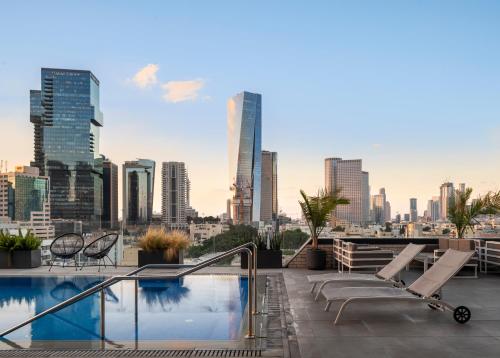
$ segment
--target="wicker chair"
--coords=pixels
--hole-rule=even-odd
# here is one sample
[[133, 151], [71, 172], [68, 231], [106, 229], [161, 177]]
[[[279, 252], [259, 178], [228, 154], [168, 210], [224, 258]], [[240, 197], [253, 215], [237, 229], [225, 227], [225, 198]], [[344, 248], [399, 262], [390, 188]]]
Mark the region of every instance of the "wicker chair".
[[[81, 251], [84, 246], [84, 240], [79, 234], [75, 233], [67, 233], [58, 237], [51, 243], [50, 247], [50, 251], [53, 258], [50, 266], [49, 271], [51, 270], [57, 257], [63, 260], [63, 267], [65, 267], [66, 261], [72, 259]], [[78, 266], [75, 259], [75, 271]]]
[[[100, 272], [101, 263], [106, 267], [105, 259], [107, 258], [111, 264], [111, 265], [116, 267], [116, 261], [115, 263], [110, 259], [108, 255], [110, 251], [116, 243], [118, 239], [119, 235], [115, 233], [111, 233], [98, 238], [86, 246], [82, 252], [85, 257], [97, 260], [99, 269], [97, 270]], [[82, 270], [85, 264], [85, 262], [81, 268]]]

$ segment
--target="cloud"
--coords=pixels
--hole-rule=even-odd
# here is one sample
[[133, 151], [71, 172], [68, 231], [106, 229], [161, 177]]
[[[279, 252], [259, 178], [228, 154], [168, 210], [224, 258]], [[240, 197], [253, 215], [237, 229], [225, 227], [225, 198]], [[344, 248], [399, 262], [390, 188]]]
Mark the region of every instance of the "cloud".
[[202, 79], [194, 79], [196, 80], [176, 81], [170, 81], [161, 85], [162, 89], [165, 90], [163, 97], [165, 101], [175, 103], [186, 101], [193, 101], [197, 99], [199, 95], [198, 93], [203, 87], [206, 82]]
[[137, 72], [132, 79], [133, 83], [138, 87], [142, 89], [155, 85], [158, 81], [157, 80], [156, 74], [159, 69], [159, 66], [155, 64], [148, 64]]

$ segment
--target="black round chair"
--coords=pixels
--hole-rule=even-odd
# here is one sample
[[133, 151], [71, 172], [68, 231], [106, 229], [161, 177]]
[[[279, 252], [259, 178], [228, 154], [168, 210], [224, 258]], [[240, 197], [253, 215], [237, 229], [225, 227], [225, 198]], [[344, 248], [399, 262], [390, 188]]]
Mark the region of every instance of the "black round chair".
[[[118, 239], [119, 235], [115, 233], [111, 233], [98, 238], [86, 246], [83, 251], [82, 254], [89, 259], [97, 260], [98, 266], [99, 267], [98, 271], [100, 272], [101, 262], [106, 269], [106, 263], [105, 259], [107, 258], [111, 264], [111, 265], [116, 267], [116, 260], [114, 264], [108, 255], [110, 251], [116, 243]], [[84, 265], [80, 268], [83, 269]]]
[[[49, 271], [51, 270], [57, 257], [63, 260], [63, 267], [65, 267], [66, 261], [69, 260], [74, 259], [77, 254], [81, 251], [84, 246], [84, 240], [80, 234], [74, 233], [66, 233], [56, 238], [51, 244], [49, 249], [52, 255], [52, 261], [50, 266]], [[78, 267], [75, 258], [75, 270]]]

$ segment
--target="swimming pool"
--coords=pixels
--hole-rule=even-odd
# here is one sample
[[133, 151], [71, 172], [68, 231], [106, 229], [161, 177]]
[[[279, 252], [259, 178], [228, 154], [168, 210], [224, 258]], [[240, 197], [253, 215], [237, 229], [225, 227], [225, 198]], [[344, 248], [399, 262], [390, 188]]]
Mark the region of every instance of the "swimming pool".
[[[169, 280], [137, 280], [137, 307], [135, 303], [135, 281], [121, 281], [106, 289], [105, 316], [105, 338], [110, 341], [199, 340], [235, 340], [241, 337], [243, 319], [247, 302], [247, 278], [236, 275], [191, 275], [179, 279]], [[101, 282], [105, 277], [85, 276], [47, 276], [43, 277], [0, 277], [0, 330], [4, 330]], [[74, 304], [39, 319], [5, 337], [11, 341], [100, 341], [100, 294], [95, 294]]]

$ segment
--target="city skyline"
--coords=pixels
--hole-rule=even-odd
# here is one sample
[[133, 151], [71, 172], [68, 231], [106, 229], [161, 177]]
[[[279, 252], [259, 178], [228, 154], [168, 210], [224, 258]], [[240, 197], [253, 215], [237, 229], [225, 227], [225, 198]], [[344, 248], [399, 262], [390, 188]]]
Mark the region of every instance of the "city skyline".
[[[491, 164], [500, 153], [499, 98], [500, 70], [496, 64], [500, 58], [499, 25], [496, 19], [500, 4], [481, 1], [473, 5], [461, 1], [404, 5], [389, 1], [383, 6], [367, 2], [362, 6], [322, 3], [315, 7], [297, 4], [282, 8], [276, 4], [265, 4], [266, 13], [235, 4], [222, 16], [219, 6], [202, 4], [194, 11], [181, 4], [167, 6], [158, 3], [141, 12], [133, 5], [117, 19], [119, 31], [96, 32], [99, 26], [84, 33], [61, 34], [61, 29], [75, 21], [71, 14], [78, 12], [90, 15], [88, 6], [60, 4], [57, 8], [34, 3], [30, 13], [25, 13], [20, 4], [8, 4], [0, 16], [0, 33], [7, 35], [0, 58], [0, 128], [4, 135], [0, 144], [0, 159], [9, 161], [10, 171], [16, 165], [28, 165], [33, 159], [32, 126], [29, 122], [29, 88], [40, 88], [40, 67], [72, 68], [92, 71], [100, 81], [101, 110], [106, 116], [102, 130], [100, 151], [118, 165], [134, 158], [151, 158], [158, 163], [173, 160], [185, 162], [190, 171], [192, 184], [191, 205], [204, 215], [217, 215], [224, 211], [227, 195], [226, 100], [233, 94], [247, 89], [264, 95], [263, 146], [279, 153], [279, 207], [294, 217], [299, 217], [298, 192], [301, 188], [312, 194], [323, 185], [323, 160], [327, 157], [362, 158], [364, 170], [369, 171], [371, 189], [386, 187], [393, 212], [408, 213], [408, 198], [417, 197], [418, 213], [424, 213], [428, 199], [439, 194], [439, 187], [443, 182], [465, 183], [475, 189], [474, 195], [499, 188], [500, 168]], [[93, 3], [93, 19], [103, 28], [115, 9], [113, 4]], [[60, 18], [59, 26], [39, 32], [40, 19], [50, 14]], [[164, 36], [187, 23], [189, 27], [184, 36]], [[154, 211], [160, 212], [161, 189], [156, 185]], [[50, 35], [58, 39], [58, 46], [43, 46]], [[246, 30], [256, 17], [259, 26], [250, 34]], [[300, 13], [304, 24], [299, 27], [293, 13]], [[21, 18], [26, 27], [14, 26]], [[115, 50], [108, 49], [109, 42], [116, 44]], [[142, 51], [129, 51], [139, 45]], [[206, 53], [200, 61], [199, 51]]]

